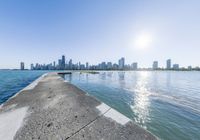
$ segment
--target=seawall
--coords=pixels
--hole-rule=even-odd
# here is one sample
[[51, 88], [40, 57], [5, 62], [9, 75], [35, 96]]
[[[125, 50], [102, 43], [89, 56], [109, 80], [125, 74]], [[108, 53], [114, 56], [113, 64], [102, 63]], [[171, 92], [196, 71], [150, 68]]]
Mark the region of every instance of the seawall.
[[45, 75], [44, 75], [35, 81], [1, 106], [0, 111], [0, 139], [9, 140], [33, 140], [31, 139], [52, 140], [78, 140], [82, 139], [89, 140], [97, 140], [101, 139], [108, 140], [155, 140], [157, 138], [147, 131], [137, 125], [128, 118], [105, 104], [86, 94], [81, 90], [69, 83], [67, 83], [56, 73], [50, 73]]

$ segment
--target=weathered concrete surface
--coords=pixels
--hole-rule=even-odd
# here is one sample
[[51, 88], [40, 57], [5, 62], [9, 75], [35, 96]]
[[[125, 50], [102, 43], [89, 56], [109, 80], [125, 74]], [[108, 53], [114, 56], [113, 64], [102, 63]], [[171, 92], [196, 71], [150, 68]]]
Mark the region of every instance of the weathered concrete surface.
[[3, 105], [0, 109], [0, 115], [13, 110], [26, 107], [28, 108], [28, 110], [21, 126], [18, 130], [14, 137], [15, 140], [30, 140], [34, 139], [49, 140], [64, 140], [71, 139], [78, 140], [82, 139], [89, 140], [97, 140], [101, 139], [108, 140], [116, 140], [120, 139], [129, 140], [153, 140], [157, 138], [151, 134], [130, 121], [123, 125], [111, 118], [105, 116], [112, 110], [109, 106], [100, 111], [97, 109], [102, 103], [92, 97], [88, 96], [82, 91], [74, 86], [70, 84], [65, 82], [60, 76], [55, 73], [51, 73], [40, 79], [39, 83], [34, 85], [33, 89], [29, 88], [20, 92], [17, 96], [11, 99]]

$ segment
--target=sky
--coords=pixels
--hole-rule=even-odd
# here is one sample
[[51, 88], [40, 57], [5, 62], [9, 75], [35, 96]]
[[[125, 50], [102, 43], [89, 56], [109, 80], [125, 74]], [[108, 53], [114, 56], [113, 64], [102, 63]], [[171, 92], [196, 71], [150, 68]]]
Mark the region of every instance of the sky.
[[154, 60], [159, 61], [159, 67], [165, 67], [166, 59], [171, 58], [173, 63], [177, 63], [184, 67], [189, 65], [196, 66], [200, 66], [200, 1], [196, 0], [0, 0], [0, 68], [19, 68], [20, 62], [25, 62], [26, 68], [30, 68], [30, 63], [50, 63], [57, 60], [64, 54], [67, 60], [72, 58], [74, 62], [78, 62], [96, 64], [105, 61], [109, 61], [117, 63], [119, 58], [125, 57], [127, 63], [138, 62], [139, 67], [151, 67]]

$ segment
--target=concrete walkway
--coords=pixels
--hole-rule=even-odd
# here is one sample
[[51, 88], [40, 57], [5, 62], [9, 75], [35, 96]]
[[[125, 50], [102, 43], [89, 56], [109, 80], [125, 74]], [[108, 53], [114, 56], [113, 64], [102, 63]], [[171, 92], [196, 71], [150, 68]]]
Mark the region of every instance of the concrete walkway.
[[16, 140], [30, 140], [34, 139], [49, 140], [83, 140], [81, 139], [90, 140], [138, 140], [155, 140], [156, 137], [135, 124], [126, 117], [110, 107], [87, 95], [81, 90], [70, 84], [65, 82], [60, 76], [55, 73], [51, 73], [42, 77], [23, 90], [4, 104], [0, 109], [0, 139], [9, 140], [15, 139]]

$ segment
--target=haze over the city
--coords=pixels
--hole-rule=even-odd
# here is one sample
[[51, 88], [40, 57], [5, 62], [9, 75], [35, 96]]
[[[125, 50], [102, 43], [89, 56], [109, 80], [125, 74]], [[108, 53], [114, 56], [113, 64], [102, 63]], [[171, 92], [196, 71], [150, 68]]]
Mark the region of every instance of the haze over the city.
[[120, 57], [125, 57], [127, 63], [138, 62], [139, 67], [151, 67], [153, 60], [159, 61], [159, 66], [165, 67], [166, 59], [170, 58], [173, 62], [185, 67], [189, 65], [196, 66], [200, 66], [200, 25], [200, 1], [196, 0], [137, 0], [127, 0], [122, 2], [122, 0], [34, 0], [0, 0], [0, 68], [18, 68], [21, 61], [25, 62], [27, 68], [29, 68], [31, 63], [50, 63], [57, 59], [64, 54], [67, 60], [71, 58], [75, 62], [81, 61], [83, 63], [87, 62], [94, 64], [104, 61], [117, 62]]

